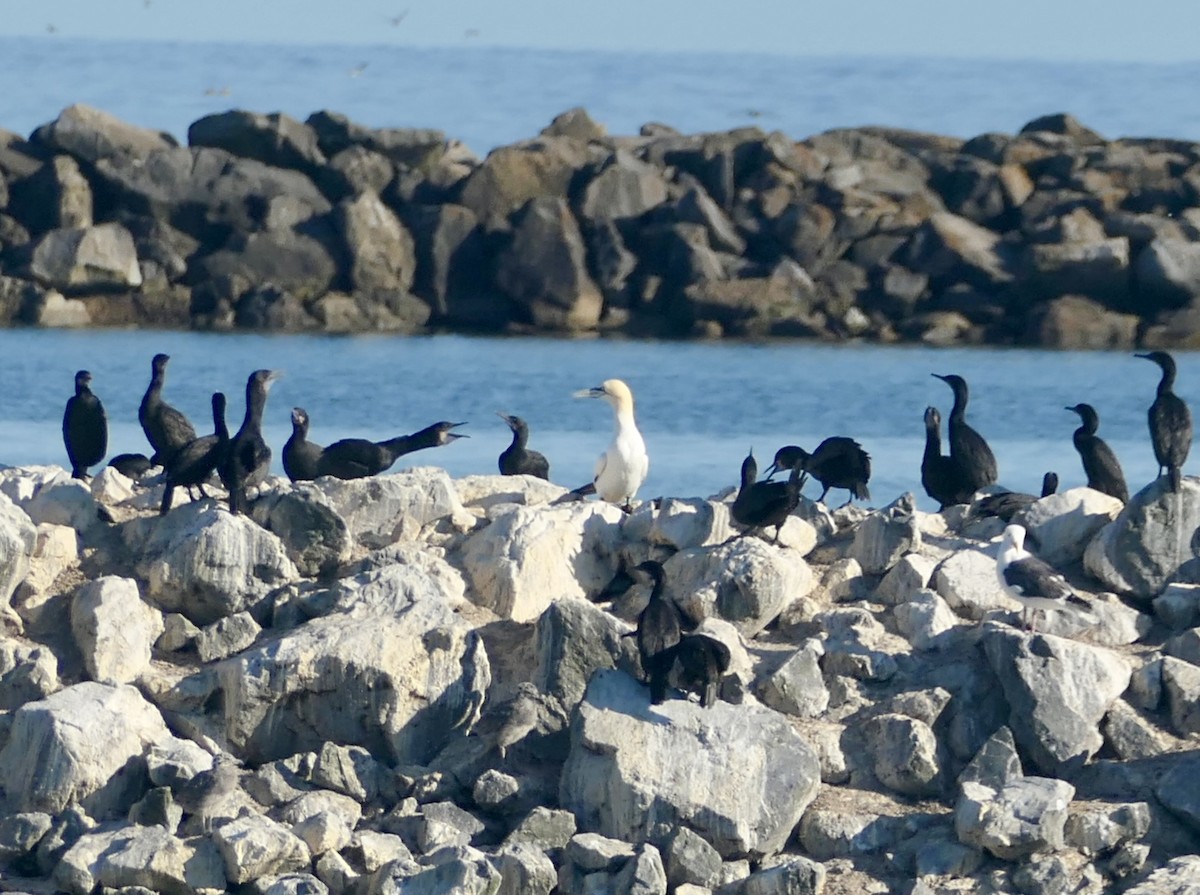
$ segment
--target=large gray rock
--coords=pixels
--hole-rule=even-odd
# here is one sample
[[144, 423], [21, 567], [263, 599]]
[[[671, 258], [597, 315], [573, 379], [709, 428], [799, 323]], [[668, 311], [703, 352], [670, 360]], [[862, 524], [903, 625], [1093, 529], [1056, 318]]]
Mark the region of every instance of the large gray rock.
[[299, 573], [306, 577], [317, 577], [335, 570], [339, 564], [349, 559], [353, 544], [347, 524], [333, 508], [329, 499], [312, 483], [298, 483], [289, 490], [281, 488], [272, 491], [255, 501], [251, 508], [251, 517], [268, 531], [279, 537]]
[[790, 603], [807, 595], [813, 586], [813, 575], [807, 562], [793, 551], [772, 546], [757, 538], [744, 537], [727, 544], [683, 550], [671, 557], [664, 565], [666, 572], [665, 594], [690, 618], [696, 621], [712, 616], [731, 622], [743, 636], [752, 637], [768, 625]]
[[132, 687], [87, 682], [68, 687], [42, 700], [26, 704], [14, 713], [11, 732], [0, 755], [0, 782], [14, 810], [44, 810], [55, 814], [73, 802], [82, 805], [92, 817], [103, 819], [123, 812], [142, 795], [146, 782], [144, 753], [151, 744], [171, 739], [158, 711]]
[[63, 110], [55, 120], [37, 129], [34, 135], [34, 140], [92, 164], [103, 158], [120, 155], [138, 158], [156, 150], [168, 149], [177, 145], [173, 139], [161, 132], [145, 129], [129, 124], [102, 110], [82, 104], [73, 104]]
[[979, 286], [989, 286], [1012, 281], [1014, 262], [1010, 251], [1004, 244], [999, 234], [945, 211], [936, 211], [914, 233], [904, 251], [904, 263], [909, 269], [928, 274], [933, 280], [966, 282]]
[[133, 238], [123, 226], [113, 222], [86, 227], [55, 229], [45, 234], [34, 247], [30, 263], [30, 274], [40, 283], [60, 290], [82, 292], [134, 288], [143, 282]]
[[[264, 306], [271, 289], [282, 296], [276, 301], [284, 302], [289, 299], [302, 302], [321, 297], [333, 286], [338, 270], [333, 250], [317, 238], [287, 227], [235, 235], [221, 248], [193, 261], [190, 274], [198, 282], [209, 280], [241, 284], [232, 298], [243, 298], [238, 309], [240, 322], [247, 325], [268, 314], [268, 310], [258, 308], [248, 303], [250, 296], [258, 295]], [[289, 314], [299, 318], [294, 309], [288, 309]], [[283, 309], [271, 309], [282, 317]]]
[[292, 168], [312, 172], [325, 164], [325, 157], [318, 145], [317, 135], [313, 128], [282, 113], [261, 114], [244, 110], [231, 110], [205, 116], [192, 123], [188, 129], [188, 143], [194, 147], [206, 146], [225, 150], [238, 157], [253, 159], [280, 168]]
[[822, 675], [819, 660], [824, 650], [819, 641], [811, 640], [788, 657], [777, 670], [765, 678], [757, 688], [758, 695], [762, 702], [772, 708], [785, 714], [806, 718], [814, 718], [820, 716], [828, 706], [830, 696]]
[[105, 576], [85, 583], [76, 593], [71, 602], [71, 631], [82, 654], [89, 678], [106, 683], [133, 683], [150, 665], [152, 646], [164, 630], [162, 613], [142, 601], [135, 581], [114, 576]]
[[5, 616], [17, 620], [9, 603], [14, 591], [29, 573], [31, 561], [37, 544], [37, 530], [27, 514], [19, 508], [5, 495], [0, 492], [0, 605]]
[[729, 503], [693, 498], [679, 498], [665, 497], [655, 515], [648, 537], [652, 543], [667, 545], [677, 550], [722, 544], [736, 533], [730, 523]]
[[1156, 238], [1137, 255], [1133, 269], [1139, 306], [1151, 311], [1185, 306], [1200, 294], [1200, 246], [1194, 242], [1167, 238]]
[[1101, 529], [1085, 550], [1084, 563], [1086, 570], [1110, 589], [1147, 602], [1161, 593], [1183, 564], [1193, 559], [1194, 553], [1188, 534], [1200, 528], [1200, 480], [1185, 476], [1179, 494], [1171, 493], [1167, 477], [1161, 477], [1135, 494], [1115, 521]]
[[358, 745], [403, 763], [426, 763], [445, 743], [482, 697], [490, 680], [485, 651], [449, 601], [439, 595], [419, 567], [390, 566], [345, 587], [339, 610], [301, 625], [271, 643], [254, 647], [217, 666], [224, 699], [225, 732], [231, 744], [249, 760], [261, 761], [284, 757], [304, 749], [317, 750], [327, 741]]
[[1056, 775], [1078, 769], [1100, 749], [1104, 742], [1098, 726], [1109, 707], [1127, 687], [1133, 672], [1127, 659], [1110, 650], [1048, 635], [1026, 634], [1004, 626], [989, 625], [983, 635], [983, 648], [1004, 692], [1010, 710], [1009, 723], [1015, 737], [1039, 769], [1048, 774]]
[[282, 584], [299, 579], [299, 573], [279, 539], [245, 516], [234, 516], [204, 501], [178, 507], [166, 516], [136, 518], [120, 527], [122, 540], [135, 557], [134, 567], [138, 577], [145, 582], [146, 596], [164, 611], [182, 613], [197, 625], [206, 625], [222, 617], [243, 611]]
[[60, 688], [57, 658], [48, 647], [30, 644], [7, 637], [0, 637], [0, 710], [9, 711], [19, 708], [26, 703], [44, 698]]
[[93, 873], [97, 882], [108, 889], [136, 887], [163, 893], [184, 893], [225, 890], [227, 883], [223, 862], [215, 845], [206, 838], [178, 839], [162, 826], [134, 826], [128, 829], [128, 837], [123, 837], [101, 852], [94, 865]]
[[249, 814], [221, 826], [213, 833], [213, 840], [224, 862], [225, 873], [232, 884], [242, 884], [265, 876], [308, 868], [311, 856], [305, 843], [285, 826], [262, 815]]
[[937, 741], [930, 726], [923, 721], [898, 714], [889, 713], [874, 717], [866, 724], [865, 733], [873, 758], [874, 771], [879, 780], [890, 789], [906, 795], [925, 796], [937, 794], [941, 786], [941, 769], [937, 753]]
[[348, 262], [347, 273], [350, 286], [355, 291], [409, 291], [412, 287], [416, 264], [415, 247], [412, 235], [376, 194], [367, 192], [343, 201], [335, 210], [335, 220], [345, 248]]
[[789, 856], [779, 862], [751, 874], [742, 881], [737, 889], [738, 895], [819, 895], [823, 892], [827, 873], [823, 864], [801, 856]]
[[566, 598], [585, 598], [600, 591], [616, 571], [621, 540], [620, 523], [624, 517], [620, 509], [603, 501], [548, 507], [516, 507], [500, 515], [469, 539], [462, 551], [462, 562], [472, 586], [471, 599], [506, 618], [523, 622], [535, 620], [551, 602]]
[[1200, 856], [1187, 855], [1173, 858], [1162, 867], [1152, 872], [1143, 880], [1125, 890], [1125, 895], [1193, 895], [1200, 890]]
[[1159, 780], [1155, 788], [1155, 794], [1167, 809], [1190, 827], [1193, 831], [1200, 832], [1200, 793], [1195, 785], [1196, 776], [1200, 771], [1200, 760], [1193, 755], [1180, 757]]
[[940, 564], [934, 574], [933, 581], [935, 590], [958, 615], [974, 620], [980, 620], [991, 610], [1012, 608], [1014, 602], [999, 586], [994, 555], [978, 550], [969, 549], [955, 552]]
[[537, 197], [565, 196], [575, 175], [588, 161], [589, 155], [586, 148], [570, 138], [556, 137], [516, 146], [503, 147], [493, 150], [462, 186], [459, 202], [471, 210], [481, 222], [488, 226], [508, 218], [510, 214]]
[[533, 679], [541, 691], [555, 696], [567, 707], [573, 707], [582, 699], [589, 680], [597, 670], [615, 668], [619, 659], [625, 654], [627, 667], [633, 667], [634, 640], [624, 636], [629, 630], [612, 616], [598, 607], [582, 600], [557, 600], [550, 605], [537, 620], [535, 629], [536, 661]]
[[782, 715], [750, 704], [735, 706], [720, 701], [706, 709], [685, 700], [669, 700], [658, 706], [650, 705], [647, 690], [619, 671], [595, 674], [571, 727], [571, 750], [561, 780], [560, 803], [577, 814], [582, 828], [628, 842], [645, 841], [659, 825], [686, 824], [727, 857], [768, 855], [780, 850], [819, 787], [820, 767], [816, 756]]
[[400, 472], [347, 481], [327, 477], [317, 481], [317, 487], [325, 494], [333, 508], [344, 519], [354, 541], [369, 549], [377, 549], [399, 541], [416, 539], [425, 526], [444, 519], [461, 517], [464, 511], [453, 484], [445, 470], [434, 467], [417, 467]]
[[639, 160], [624, 150], [618, 149], [607, 163], [587, 184], [583, 191], [579, 207], [580, 216], [589, 221], [606, 219], [615, 220], [637, 217], [668, 200], [667, 183], [660, 169]]
[[476, 215], [469, 209], [450, 202], [412, 212], [418, 217], [405, 217], [415, 236], [417, 264], [413, 291], [430, 303], [436, 315], [458, 325], [499, 329], [512, 318], [512, 303], [488, 280], [489, 262], [486, 242]]
[[1176, 732], [1183, 736], [1200, 733], [1200, 668], [1189, 662], [1168, 656], [1162, 659], [1161, 668], [1162, 687], [1172, 725]]
[[1058, 493], [1037, 500], [1022, 516], [1022, 523], [1037, 547], [1037, 555], [1053, 566], [1061, 568], [1082, 558], [1085, 550], [1095, 534], [1120, 513], [1123, 505], [1119, 499], [1083, 486]]
[[921, 547], [921, 535], [914, 512], [914, 497], [910, 494], [905, 494], [890, 505], [871, 514], [857, 526], [849, 553], [850, 557], [857, 560], [865, 574], [877, 575], [886, 572], [905, 554], [919, 551]]
[[1068, 814], [1068, 806], [1076, 791], [1072, 785], [1062, 780], [1038, 777], [1020, 777], [995, 790], [980, 783], [965, 783], [955, 811], [955, 829], [961, 842], [981, 848], [1004, 860], [1019, 860], [1040, 851], [1061, 849], [1064, 844], [1064, 829]]

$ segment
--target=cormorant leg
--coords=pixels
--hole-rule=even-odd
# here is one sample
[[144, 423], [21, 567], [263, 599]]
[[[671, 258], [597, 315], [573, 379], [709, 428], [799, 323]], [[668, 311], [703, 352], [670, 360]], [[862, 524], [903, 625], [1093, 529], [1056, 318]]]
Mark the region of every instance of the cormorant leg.
[[820, 496], [818, 497], [817, 502], [823, 503], [826, 496], [831, 486], [825, 486]]

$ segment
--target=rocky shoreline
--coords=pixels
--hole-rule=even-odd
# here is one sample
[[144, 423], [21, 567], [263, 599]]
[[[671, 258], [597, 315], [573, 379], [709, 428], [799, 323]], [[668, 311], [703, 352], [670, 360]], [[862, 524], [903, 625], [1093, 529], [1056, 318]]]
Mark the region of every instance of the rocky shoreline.
[[[1091, 605], [1090, 616], [1051, 611], [1028, 633], [996, 580], [994, 556], [1002, 523], [958, 508], [923, 514], [907, 494], [881, 510], [827, 509], [804, 498], [775, 545], [755, 537], [731, 538], [728, 498], [647, 501], [628, 514], [603, 503], [552, 504], [565, 489], [528, 477], [475, 476], [454, 480], [432, 466], [358, 481], [268, 482], [242, 517], [208, 498], [159, 514], [161, 482], [132, 482], [110, 467], [87, 484], [52, 466], [0, 470], [0, 788], [0, 879], [6, 891], [219, 893], [602, 893], [765, 895], [792, 893], [1173, 893], [1200, 883], [1200, 566], [1185, 533], [1200, 528], [1200, 479], [1186, 478], [1178, 495], [1153, 482], [1125, 504], [1084, 487], [1040, 499], [1021, 517], [1041, 555], [1069, 576]], [[724, 643], [732, 658], [710, 708], [679, 691], [652, 705], [630, 631], [648, 596], [645, 587], [611, 588], [614, 575], [650, 558], [664, 563], [667, 596], [695, 629]]]
[[368, 129], [334, 112], [317, 112], [306, 120], [231, 110], [192, 123], [187, 145], [77, 104], [26, 138], [0, 130], [0, 324], [63, 327], [114, 326], [315, 332], [424, 331], [611, 333], [657, 337], [781, 337], [937, 344], [1021, 344], [1068, 348], [1196, 347], [1200, 338], [1200, 144], [1164, 139], [1105, 139], [1065, 114], [1030, 121], [1017, 135], [986, 134], [967, 140], [884, 127], [834, 130], [799, 141], [753, 128], [692, 136], [650, 123], [636, 136], [611, 136], [582, 109], [565, 112], [534, 138], [478, 157], [440, 131], [405, 128]]

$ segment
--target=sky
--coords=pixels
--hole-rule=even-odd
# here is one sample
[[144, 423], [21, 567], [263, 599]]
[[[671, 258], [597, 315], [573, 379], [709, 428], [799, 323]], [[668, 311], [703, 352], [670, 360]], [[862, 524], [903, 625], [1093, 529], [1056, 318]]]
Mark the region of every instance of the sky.
[[1024, 59], [1175, 62], [1200, 60], [1200, 3], [1195, 0], [1090, 0], [1085, 4], [1051, 0], [843, 0], [610, 0], [587, 4], [562, 0], [420, 0], [366, 3], [353, 0], [51, 0], [0, 0], [0, 36], [55, 35], [108, 39], [203, 40], [291, 43], [392, 44], [427, 47], [471, 45], [569, 49], [757, 52], [798, 56], [867, 55], [978, 57]]

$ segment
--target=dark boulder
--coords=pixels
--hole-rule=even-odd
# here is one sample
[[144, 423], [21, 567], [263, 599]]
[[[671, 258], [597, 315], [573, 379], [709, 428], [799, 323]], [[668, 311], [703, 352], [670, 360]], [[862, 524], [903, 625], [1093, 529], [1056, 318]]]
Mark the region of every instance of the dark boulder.
[[325, 165], [326, 159], [319, 146], [316, 133], [312, 128], [282, 113], [263, 114], [240, 110], [232, 110], [206, 116], [191, 124], [188, 130], [188, 144], [193, 147], [209, 147], [221, 149], [241, 158], [253, 159], [274, 167], [299, 170], [312, 175]]
[[121, 155], [139, 159], [153, 152], [178, 146], [177, 141], [168, 134], [138, 127], [122, 121], [108, 113], [82, 104], [75, 104], [64, 109], [56, 120], [40, 127], [31, 136], [31, 142], [44, 146], [53, 151], [65, 153], [92, 166], [101, 159]]
[[339, 204], [334, 212], [335, 227], [342, 240], [346, 259], [346, 275], [350, 288], [355, 291], [394, 291], [407, 292], [412, 286], [416, 264], [414, 241], [407, 229], [375, 193], [366, 192]]
[[330, 289], [337, 274], [337, 266], [331, 252], [321, 241], [301, 233], [279, 230], [234, 236], [224, 248], [192, 262], [190, 278], [193, 285], [216, 277], [233, 277], [243, 280], [250, 288], [272, 284], [304, 301], [321, 295]]
[[448, 323], [474, 328], [498, 330], [512, 319], [514, 308], [511, 299], [500, 293], [488, 278], [489, 258], [485, 239], [474, 213], [468, 208], [453, 204], [412, 208], [407, 218], [415, 238], [417, 265], [413, 291], [427, 301], [438, 317]]

